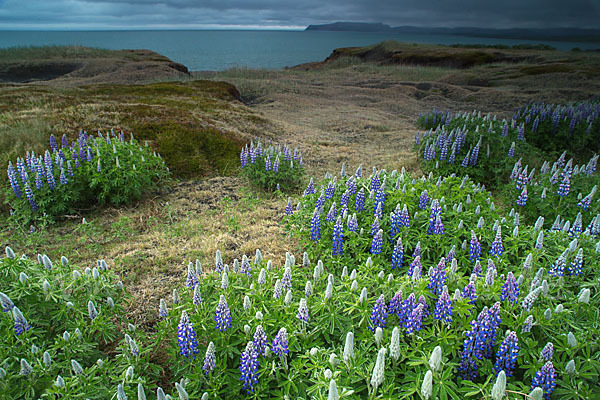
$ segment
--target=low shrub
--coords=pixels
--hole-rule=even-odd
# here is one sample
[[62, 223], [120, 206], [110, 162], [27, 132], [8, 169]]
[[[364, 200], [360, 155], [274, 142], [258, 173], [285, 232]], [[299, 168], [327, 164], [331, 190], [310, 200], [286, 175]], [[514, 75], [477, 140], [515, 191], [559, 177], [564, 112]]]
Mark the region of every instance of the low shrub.
[[123, 134], [106, 133], [104, 137], [100, 132], [96, 139], [81, 131], [76, 142], [70, 144], [63, 134], [61, 149], [52, 135], [50, 139], [51, 149], [46, 151], [43, 156], [29, 153], [23, 158], [19, 158], [14, 165], [9, 162], [8, 173], [10, 185], [6, 197], [11, 208], [13, 219], [21, 225], [40, 219], [49, 220], [81, 208], [105, 204], [120, 205], [139, 199], [147, 189], [161, 187], [170, 173], [161, 158], [148, 147], [142, 147], [132, 138], [126, 142]]
[[272, 191], [279, 190], [285, 192], [295, 191], [301, 187], [304, 175], [304, 170], [302, 157], [297, 148], [293, 151], [287, 146], [275, 146], [271, 143], [267, 148], [263, 148], [262, 144], [259, 140], [256, 144], [252, 143], [242, 149], [240, 156], [242, 170], [242, 174], [248, 178], [250, 183], [265, 190]]

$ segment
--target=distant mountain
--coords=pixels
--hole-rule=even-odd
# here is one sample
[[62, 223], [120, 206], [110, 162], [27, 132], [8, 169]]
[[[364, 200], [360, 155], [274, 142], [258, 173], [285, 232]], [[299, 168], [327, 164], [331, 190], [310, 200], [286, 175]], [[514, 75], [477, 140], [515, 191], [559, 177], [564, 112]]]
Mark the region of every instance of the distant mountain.
[[412, 33], [454, 35], [476, 37], [502, 38], [513, 39], [548, 40], [567, 41], [587, 41], [600, 42], [600, 29], [560, 28], [537, 29], [529, 28], [496, 29], [469, 27], [446, 28], [440, 27], [426, 27], [404, 26], [392, 27], [388, 25], [380, 23], [340, 22], [321, 25], [309, 25], [305, 31], [341, 31], [396, 33], [394, 34]]

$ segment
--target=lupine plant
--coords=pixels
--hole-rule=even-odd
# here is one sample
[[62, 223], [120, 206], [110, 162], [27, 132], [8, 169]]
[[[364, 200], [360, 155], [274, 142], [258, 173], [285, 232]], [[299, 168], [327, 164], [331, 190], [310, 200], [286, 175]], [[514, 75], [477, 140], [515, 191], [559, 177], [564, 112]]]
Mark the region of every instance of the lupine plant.
[[50, 148], [42, 155], [28, 152], [25, 156], [17, 159], [14, 164], [10, 162], [7, 168], [10, 187], [6, 196], [13, 217], [18, 223], [27, 224], [35, 220], [50, 219], [93, 205], [111, 204], [120, 205], [140, 198], [147, 188], [161, 186], [169, 175], [168, 169], [161, 158], [148, 147], [139, 145], [132, 134], [128, 141], [122, 132], [118, 134], [111, 132], [94, 136], [81, 131], [75, 141], [71, 142], [63, 135], [60, 146], [54, 136], [50, 136]]
[[293, 150], [286, 145], [274, 145], [271, 140], [269, 145], [265, 147], [259, 140], [255, 143], [253, 142], [241, 149], [240, 158], [240, 162], [242, 170], [242, 174], [247, 177], [252, 184], [269, 191], [273, 191], [278, 190], [287, 192], [299, 189], [304, 175], [304, 170], [302, 156], [297, 148]]

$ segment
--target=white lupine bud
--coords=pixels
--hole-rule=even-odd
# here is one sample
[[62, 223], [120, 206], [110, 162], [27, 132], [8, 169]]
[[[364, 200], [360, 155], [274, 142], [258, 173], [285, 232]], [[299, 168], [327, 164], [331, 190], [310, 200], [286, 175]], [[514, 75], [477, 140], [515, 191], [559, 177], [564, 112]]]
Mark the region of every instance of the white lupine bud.
[[134, 370], [133, 366], [129, 366], [126, 371], [126, 380], [132, 380], [134, 377]]
[[532, 400], [543, 400], [543, 396], [544, 392], [543, 391], [540, 387], [537, 387], [533, 389], [533, 391], [529, 394], [529, 398], [530, 396]]
[[378, 275], [378, 279], [380, 280], [384, 280], [382, 279], [386, 276], [385, 275], [384, 271], [380, 271]]
[[76, 375], [80, 375], [83, 374], [83, 369], [81, 365], [75, 360], [71, 359], [71, 364], [73, 371]]
[[366, 287], [363, 287], [363, 289], [361, 291], [359, 299], [359, 301], [362, 305], [367, 299], [367, 291]]
[[374, 335], [377, 346], [381, 346], [381, 343], [383, 339], [383, 331], [381, 327], [377, 327]]
[[353, 280], [351, 286], [351, 291], [356, 291], [358, 288], [358, 284], [356, 280]]
[[324, 372], [324, 375], [325, 379], [331, 379], [333, 375], [333, 371], [332, 373], [331, 369], [327, 368]]
[[272, 262], [273, 261], [269, 260], [267, 262], [267, 269], [268, 271], [272, 269]]
[[564, 310], [564, 308], [562, 304], [558, 304], [556, 307], [554, 312], [557, 314], [559, 314], [563, 312]]
[[428, 370], [426, 374], [425, 375], [421, 388], [421, 394], [425, 400], [427, 400], [431, 397], [432, 393], [432, 378], [433, 378], [431, 370]]
[[440, 346], [436, 346], [433, 351], [430, 357], [429, 362], [430, 369], [435, 372], [439, 372], [441, 369], [441, 363], [442, 351]]
[[317, 264], [314, 268], [313, 275], [313, 280], [316, 281], [319, 279], [321, 274], [320, 269], [318, 265]]
[[589, 304], [590, 300], [590, 289], [588, 288], [584, 288], [580, 293], [578, 298], [578, 302], [581, 303]]
[[547, 280], [543, 280], [542, 283], [542, 291], [544, 295], [548, 295], [549, 291], [549, 285]]
[[464, 227], [464, 223], [462, 219], [459, 222], [458, 226], [457, 227], [457, 228], [459, 231], [463, 229]]
[[311, 296], [312, 296], [313, 290], [313, 289], [312, 285], [310, 281], [307, 281], [305, 287], [305, 297], [308, 298]]
[[327, 284], [325, 295], [325, 299], [331, 299], [333, 292], [333, 286], [331, 281]]
[[331, 283], [333, 286], [334, 282], [334, 278], [333, 274], [329, 274], [328, 277], [328, 283]]
[[326, 400], [339, 400], [339, 396], [336, 383], [335, 380], [332, 379], [329, 384], [328, 399]]
[[201, 398], [201, 400], [207, 400], [209, 399], [209, 395], [208, 392], [204, 392]]
[[52, 262], [47, 255], [44, 254], [42, 257], [42, 262], [45, 268], [51, 270], [53, 266], [53, 264]]
[[343, 354], [343, 357], [344, 361], [348, 368], [349, 368], [350, 364], [351, 361], [354, 356], [354, 335], [351, 331], [347, 333], [345, 343]]
[[139, 383], [138, 386], [137, 396], [137, 400], [146, 400], [146, 397], [144, 389], [142, 383]]
[[552, 313], [550, 309], [551, 308], [547, 308], [544, 313], [544, 317], [546, 320], [550, 320], [552, 317]]
[[104, 365], [104, 361], [102, 359], [98, 359], [96, 362], [99, 368], [102, 368]]
[[58, 375], [55, 382], [55, 386], [59, 388], [63, 388], [65, 385], [64, 379], [59, 375]]
[[390, 357], [395, 361], [399, 360], [400, 355], [400, 351], [399, 330], [397, 326], [393, 328], [390, 344]]
[[89, 318], [93, 320], [94, 319], [98, 316], [98, 313], [93, 302], [94, 301], [88, 301], [88, 314]]
[[251, 302], [250, 301], [249, 296], [245, 295], [243, 301], [243, 307], [245, 311], [249, 310], [251, 306]]
[[385, 374], [385, 358], [386, 350], [385, 348], [381, 348], [378, 353], [376, 363], [374, 368], [372, 374], [370, 382], [374, 392], [376, 392], [377, 389], [383, 382]]
[[312, 349], [311, 347], [310, 354], [313, 357], [317, 355], [318, 351], [318, 349], [313, 347]]
[[576, 368], [574, 360], [570, 360], [566, 365], [565, 370], [568, 374], [573, 375], [575, 374], [576, 370]]
[[350, 275], [350, 279], [353, 280], [355, 280], [357, 276], [357, 272], [356, 269], [353, 269]]
[[246, 324], [245, 326], [244, 324], [244, 328], [243, 328], [246, 335], [247, 335], [251, 332], [251, 328], [250, 326]]
[[225, 290], [229, 287], [229, 281], [227, 272], [223, 272], [221, 278], [221, 287], [224, 291]]
[[332, 353], [329, 358], [329, 362], [333, 369], [336, 369], [339, 363], [339, 359], [338, 359], [336, 354], [334, 353]]
[[369, 256], [366, 262], [366, 266], [367, 268], [371, 268], [373, 264], [372, 258]]
[[167, 398], [165, 394], [163, 389], [160, 387], [158, 387], [157, 390], [157, 400], [167, 400]]
[[258, 282], [260, 285], [264, 285], [266, 282], [266, 270], [263, 268], [261, 268], [261, 270], [259, 274], [258, 281]]
[[100, 276], [99, 271], [95, 266], [92, 270], [92, 277], [95, 279], [99, 279]]
[[570, 347], [576, 347], [578, 343], [573, 333], [571, 332], [569, 332], [568, 335], [567, 342]]
[[114, 305], [114, 301], [111, 297], [107, 297], [106, 301], [108, 306], [111, 308], [114, 308], [115, 304]]
[[20, 272], [19, 276], [19, 280], [21, 284], [25, 284], [27, 282], [28, 278], [28, 277], [24, 272]]
[[177, 289], [173, 289], [172, 298], [172, 300], [174, 304], [178, 304], [180, 301], [180, 297], [178, 293]]
[[50, 366], [52, 362], [50, 354], [46, 351], [43, 354], [43, 363], [48, 367]]
[[63, 336], [62, 334], [63, 339], [65, 342], [69, 342], [70, 338], [70, 335], [68, 331], [64, 331]]
[[73, 278], [74, 279], [76, 280], [80, 278], [81, 277], [81, 273], [77, 270], [73, 270], [72, 274]]
[[505, 397], [506, 383], [506, 375], [504, 371], [502, 369], [498, 375], [495, 383], [492, 389], [492, 393], [491, 394], [492, 400], [500, 400]]
[[16, 256], [13, 250], [8, 246], [6, 246], [5, 250], [6, 256], [10, 259], [15, 259], [16, 257]]
[[517, 237], [519, 233], [519, 226], [515, 226], [512, 232], [512, 236], [515, 237]]
[[284, 299], [284, 302], [287, 306], [288, 305], [292, 303], [292, 291], [288, 289], [286, 295]]
[[341, 278], [344, 278], [348, 276], [348, 270], [347, 266], [344, 266], [342, 271]]
[[44, 280], [42, 287], [43, 287], [43, 291], [47, 293], [51, 290], [51, 288], [49, 282], [46, 280]]
[[255, 319], [260, 320], [264, 319], [263, 318], [263, 315], [261, 311], [257, 311], [255, 315]]
[[388, 283], [392, 284], [390, 283], [392, 283], [394, 279], [394, 275], [390, 273], [388, 276]]
[[178, 393], [179, 397], [180, 400], [189, 400], [189, 396], [184, 387], [180, 384], [176, 382], [175, 385], [175, 387]]

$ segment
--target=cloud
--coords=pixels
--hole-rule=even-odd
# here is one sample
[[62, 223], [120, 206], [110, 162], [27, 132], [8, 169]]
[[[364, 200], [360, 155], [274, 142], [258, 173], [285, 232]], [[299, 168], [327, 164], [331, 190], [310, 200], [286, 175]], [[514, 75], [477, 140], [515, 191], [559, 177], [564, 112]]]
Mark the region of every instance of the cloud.
[[508, 0], [500, 1], [464, 0], [303, 0], [101, 0], [0, 0], [0, 25], [5, 29], [86, 29], [200, 28], [224, 26], [281, 27], [295, 27], [339, 21], [381, 22], [396, 26], [402, 25], [425, 26], [471, 26], [501, 28], [524, 27], [582, 27], [595, 28], [600, 20], [600, 2], [596, 0]]

